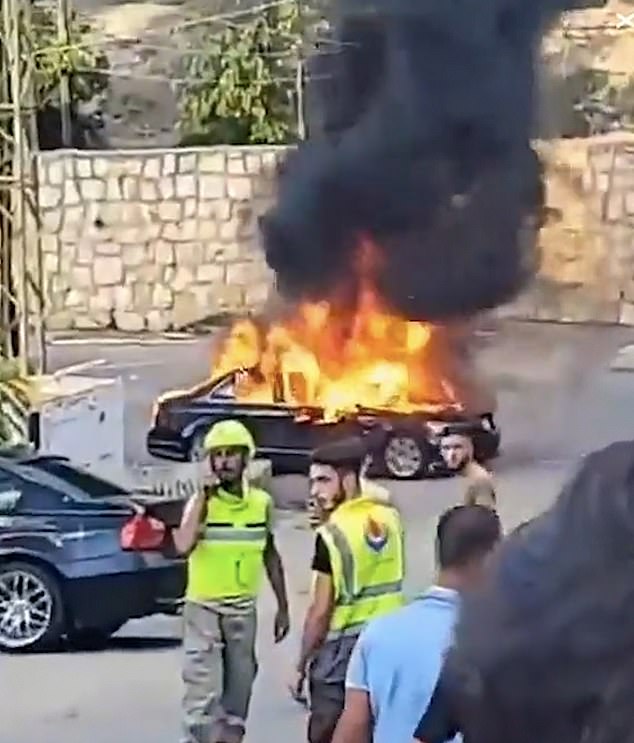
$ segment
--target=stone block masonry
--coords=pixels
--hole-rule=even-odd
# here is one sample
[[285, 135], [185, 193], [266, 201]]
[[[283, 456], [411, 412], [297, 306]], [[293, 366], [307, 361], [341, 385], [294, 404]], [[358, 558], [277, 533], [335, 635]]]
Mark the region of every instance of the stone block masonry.
[[[286, 155], [285, 147], [224, 147], [191, 149], [93, 152], [59, 151], [40, 154], [40, 199], [48, 327], [53, 330], [115, 328], [128, 332], [179, 329], [217, 315], [255, 313], [263, 308], [274, 283], [259, 244], [257, 220], [273, 201], [275, 165]], [[503, 315], [528, 319], [583, 322], [594, 321], [634, 325], [634, 135], [621, 133], [595, 138], [546, 142], [539, 146], [546, 168], [546, 189], [549, 217], [540, 234], [541, 268], [535, 284], [520, 298], [499, 311]]]
[[257, 220], [272, 201], [276, 163], [285, 154], [285, 148], [261, 147], [92, 152], [64, 151], [40, 153], [40, 201], [48, 328], [54, 330], [113, 328], [130, 331], [179, 329], [217, 315], [256, 312], [263, 307], [274, 281], [258, 243]]
[[548, 216], [538, 238], [541, 255], [540, 271], [532, 287], [517, 300], [500, 311], [503, 315], [525, 319], [564, 322], [595, 322], [634, 325], [634, 135], [623, 132], [589, 138], [548, 141], [537, 145], [545, 167]]

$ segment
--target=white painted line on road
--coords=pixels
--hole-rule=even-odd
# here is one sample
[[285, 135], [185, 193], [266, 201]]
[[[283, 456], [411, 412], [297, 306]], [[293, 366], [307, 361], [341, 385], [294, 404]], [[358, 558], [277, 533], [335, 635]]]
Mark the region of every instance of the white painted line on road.
[[103, 346], [149, 346], [172, 345], [190, 345], [196, 343], [197, 338], [191, 337], [164, 337], [147, 339], [131, 338], [107, 338], [99, 336], [94, 337], [80, 338], [63, 338], [53, 339], [49, 341], [49, 345], [54, 346], [86, 346], [90, 345]]
[[621, 348], [610, 363], [609, 368], [613, 371], [634, 371], [634, 345], [630, 344]]
[[105, 359], [99, 359], [86, 362], [80, 363], [62, 368], [54, 372], [52, 376], [56, 379], [65, 376], [80, 375], [82, 372], [86, 372], [98, 367], [103, 367], [106, 363]]

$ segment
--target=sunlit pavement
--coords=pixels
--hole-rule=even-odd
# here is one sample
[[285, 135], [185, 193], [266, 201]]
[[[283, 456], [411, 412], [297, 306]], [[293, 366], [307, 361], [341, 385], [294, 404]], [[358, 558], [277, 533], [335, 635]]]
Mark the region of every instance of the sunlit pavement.
[[[179, 620], [163, 617], [130, 623], [104, 651], [89, 653], [67, 653], [21, 657], [5, 656], [0, 659], [2, 690], [0, 697], [1, 743], [31, 743], [42, 740], [52, 743], [175, 743], [178, 739], [178, 718], [180, 687]], [[260, 672], [256, 686], [247, 743], [267, 743], [278, 738], [290, 742], [303, 740], [304, 711], [289, 699], [284, 688], [296, 654], [301, 617], [306, 601], [311, 538], [299, 514], [281, 517], [278, 529], [281, 552], [286, 560], [294, 620], [292, 636], [280, 646], [272, 646], [272, 619], [274, 604], [267, 589], [261, 601], [259, 646]], [[431, 575], [431, 542], [435, 519], [440, 512], [459, 498], [458, 482], [452, 482], [400, 485], [394, 489], [408, 525], [408, 546], [409, 590], [415, 592], [423, 587]], [[505, 475], [500, 487], [503, 519], [510, 525], [546, 503], [560, 478], [560, 470]]]
[[[609, 363], [620, 346], [632, 342], [634, 332], [609, 329], [523, 326], [509, 328], [483, 354], [483, 365], [498, 384], [505, 453], [496, 464], [501, 515], [508, 528], [546, 507], [580, 454], [615, 439], [634, 438], [634, 418], [630, 413], [634, 389], [634, 374], [609, 371]], [[179, 620], [160, 617], [128, 624], [103, 652], [0, 657], [0, 743], [177, 743], [180, 694]], [[260, 672], [256, 685], [246, 742], [304, 741], [305, 712], [289, 700], [285, 685], [297, 651], [300, 623], [307, 596], [311, 539], [300, 514], [282, 514], [279, 523], [279, 543], [287, 568], [294, 623], [291, 637], [279, 647], [272, 647], [273, 602], [267, 589], [262, 597], [259, 644]], [[116, 372], [135, 377], [126, 383], [129, 400], [127, 432], [133, 454], [142, 455], [144, 434], [153, 396], [166, 387], [195, 383], [208, 370], [209, 340], [198, 339], [187, 346], [54, 346], [52, 356], [57, 367], [97, 356], [108, 359]], [[408, 527], [408, 588], [413, 593], [424, 587], [432, 572], [432, 533], [437, 515], [460, 498], [460, 481], [390, 484]]]

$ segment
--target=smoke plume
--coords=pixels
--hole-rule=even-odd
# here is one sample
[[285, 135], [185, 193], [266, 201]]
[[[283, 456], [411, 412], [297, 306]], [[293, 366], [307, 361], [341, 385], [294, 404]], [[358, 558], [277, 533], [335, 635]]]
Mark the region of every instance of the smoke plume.
[[276, 271], [281, 292], [290, 299], [321, 299], [331, 297], [335, 288], [353, 291], [361, 244], [375, 246], [372, 281], [388, 307], [412, 319], [441, 320], [491, 308], [516, 296], [536, 269], [535, 237], [543, 199], [540, 162], [529, 144], [534, 115], [535, 55], [544, 27], [575, 0], [340, 0], [330, 48], [337, 52], [315, 57], [312, 70], [316, 108], [309, 120], [311, 137], [287, 161], [279, 182], [278, 203], [261, 221], [268, 264]]
[[588, 456], [550, 509], [506, 538], [493, 566], [489, 586], [465, 601], [450, 666], [455, 673], [457, 698], [462, 700], [466, 727], [473, 743], [616, 743], [633, 737], [632, 695], [634, 691], [634, 579], [634, 443], [621, 441]]

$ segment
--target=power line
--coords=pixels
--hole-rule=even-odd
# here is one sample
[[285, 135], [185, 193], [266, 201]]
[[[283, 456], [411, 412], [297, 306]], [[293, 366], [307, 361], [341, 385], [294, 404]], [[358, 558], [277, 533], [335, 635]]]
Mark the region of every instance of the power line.
[[[79, 50], [93, 50], [101, 48], [116, 47], [122, 50], [157, 51], [164, 51], [183, 56], [192, 56], [209, 53], [209, 48], [202, 47], [161, 44], [142, 41], [135, 37], [125, 37], [110, 35], [105, 35], [96, 39], [64, 45], [59, 44], [38, 48], [35, 52], [35, 56], [42, 56], [51, 52], [64, 53]], [[307, 44], [313, 48], [310, 53], [316, 56], [325, 56], [331, 54], [339, 53], [344, 47], [358, 45], [351, 42], [341, 42], [331, 39], [316, 37]], [[295, 48], [289, 48], [288, 51], [279, 52], [257, 51], [258, 56], [267, 57], [280, 57], [291, 56], [295, 54]], [[324, 51], [316, 45], [328, 44], [336, 48], [331, 51]], [[280, 33], [280, 37], [287, 37], [290, 42], [298, 42], [297, 37]], [[300, 40], [297, 45], [307, 43]]]
[[202, 25], [218, 22], [223, 22], [244, 16], [256, 14], [276, 7], [289, 6], [289, 0], [275, 0], [272, 2], [268, 2], [254, 7], [205, 16], [180, 23], [175, 26], [174, 31], [178, 31]]
[[[215, 81], [212, 77], [198, 76], [173, 77], [168, 75], [154, 74], [148, 75], [130, 72], [118, 72], [114, 70], [105, 70], [80, 67], [76, 67], [75, 71], [96, 76], [101, 75], [119, 79], [138, 80], [142, 80], [150, 82], [162, 82], [180, 85], [201, 84], [209, 84]], [[286, 83], [294, 83], [296, 79], [295, 76], [281, 77], [274, 76], [269, 78], [251, 79], [236, 82], [239, 86], [240, 84], [249, 85], [255, 83], [267, 84]], [[331, 79], [333, 75], [310, 75], [305, 78], [311, 80]]]

